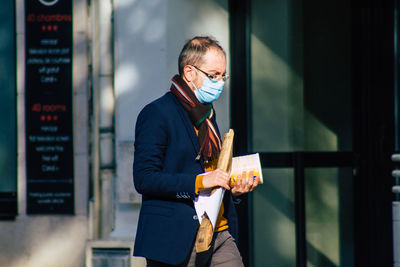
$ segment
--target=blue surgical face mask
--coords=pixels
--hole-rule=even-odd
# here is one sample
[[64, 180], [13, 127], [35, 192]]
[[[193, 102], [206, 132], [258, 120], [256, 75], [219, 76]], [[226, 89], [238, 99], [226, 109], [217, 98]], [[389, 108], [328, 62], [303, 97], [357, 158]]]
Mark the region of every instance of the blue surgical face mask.
[[195, 88], [194, 92], [199, 101], [203, 103], [211, 103], [216, 100], [218, 99], [222, 92], [224, 87], [224, 82], [222, 81], [216, 81], [212, 80], [207, 77], [203, 77], [203, 82], [201, 88], [197, 88], [193, 82], [192, 83], [192, 84]]

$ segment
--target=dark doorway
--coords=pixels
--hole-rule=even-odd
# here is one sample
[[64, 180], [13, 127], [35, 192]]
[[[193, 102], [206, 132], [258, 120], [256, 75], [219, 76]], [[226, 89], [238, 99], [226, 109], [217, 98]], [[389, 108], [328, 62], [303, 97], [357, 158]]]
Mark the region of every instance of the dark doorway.
[[266, 183], [262, 185], [238, 208], [240, 219], [240, 248], [247, 266], [390, 266], [392, 262], [391, 190], [393, 180], [390, 175], [392, 168], [390, 157], [394, 150], [394, 104], [394, 56], [394, 5], [390, 8], [363, 8], [352, 6], [350, 2], [342, 0], [321, 7], [315, 0], [305, 0], [301, 2], [283, 1], [253, 1], [230, 1], [231, 31], [231, 127], [236, 130], [235, 155], [258, 151], [261, 155]]

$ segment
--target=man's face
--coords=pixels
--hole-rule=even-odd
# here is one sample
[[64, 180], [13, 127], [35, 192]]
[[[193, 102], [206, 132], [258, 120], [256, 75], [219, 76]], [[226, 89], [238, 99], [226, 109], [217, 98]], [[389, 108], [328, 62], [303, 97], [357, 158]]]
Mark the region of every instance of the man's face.
[[[203, 62], [197, 66], [200, 69], [210, 75], [217, 75], [220, 77], [226, 73], [226, 59], [224, 54], [222, 51], [215, 49], [209, 49], [203, 58]], [[197, 71], [197, 74], [195, 79], [194, 82], [197, 88], [200, 88], [203, 82], [203, 79], [206, 77], [204, 73]]]

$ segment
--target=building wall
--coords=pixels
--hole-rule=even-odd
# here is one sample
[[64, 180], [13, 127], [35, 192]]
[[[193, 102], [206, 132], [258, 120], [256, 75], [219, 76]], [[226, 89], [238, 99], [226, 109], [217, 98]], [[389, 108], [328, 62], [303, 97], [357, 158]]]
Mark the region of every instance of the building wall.
[[[134, 132], [136, 117], [143, 106], [163, 94], [169, 89], [170, 79], [177, 71], [177, 58], [183, 43], [195, 35], [211, 34], [219, 40], [229, 56], [229, 31], [227, 5], [227, 0], [188, 1], [182, 0], [110, 0], [113, 18], [94, 16], [93, 5], [88, 7], [86, 0], [74, 0], [73, 29], [73, 96], [74, 106], [73, 115], [74, 121], [75, 215], [26, 215], [26, 206], [25, 95], [25, 40], [24, 1], [18, 0], [16, 6], [17, 65], [18, 147], [18, 215], [13, 221], [0, 221], [0, 266], [24, 267], [37, 266], [91, 266], [91, 247], [106, 248], [133, 247], [140, 204], [140, 196], [135, 192], [132, 182], [132, 171]], [[92, 149], [102, 145], [93, 142], [94, 132], [99, 131], [92, 122], [100, 116], [111, 113], [115, 129], [110, 156], [114, 157], [115, 167], [106, 178], [93, 172], [93, 159], [102, 157], [100, 149]], [[112, 88], [108, 91], [102, 91], [94, 76], [100, 73], [91, 70], [94, 65], [101, 60], [102, 53], [96, 53], [96, 48], [111, 43], [111, 49], [108, 53], [114, 60], [110, 77]], [[229, 126], [229, 83], [215, 106], [221, 133], [227, 132]], [[94, 28], [111, 26], [112, 33], [109, 39], [94, 38]], [[107, 191], [97, 192], [90, 186], [99, 181], [108, 186]], [[131, 259], [131, 265], [143, 266], [143, 260]], [[100, 225], [101, 235], [96, 235], [93, 230]], [[102, 209], [100, 218], [95, 209], [96, 205]], [[101, 109], [96, 113], [90, 105], [97, 106]], [[105, 92], [109, 92], [98, 98], [94, 97]]]
[[88, 235], [88, 205], [89, 165], [88, 136], [89, 132], [88, 123], [88, 80], [87, 47], [87, 6], [85, 0], [73, 0], [74, 12], [73, 37], [74, 41], [73, 68], [73, 94], [74, 108], [73, 112], [74, 120], [73, 124], [74, 130], [75, 200], [75, 215], [66, 216], [54, 215], [26, 215], [26, 203], [25, 120], [24, 116], [25, 112], [25, 38], [24, 1], [16, 1], [16, 10], [17, 68], [17, 75], [18, 153], [18, 215], [14, 221], [0, 221], [0, 233], [1, 237], [0, 248], [0, 266], [25, 267], [50, 266], [84, 266], [85, 248]]

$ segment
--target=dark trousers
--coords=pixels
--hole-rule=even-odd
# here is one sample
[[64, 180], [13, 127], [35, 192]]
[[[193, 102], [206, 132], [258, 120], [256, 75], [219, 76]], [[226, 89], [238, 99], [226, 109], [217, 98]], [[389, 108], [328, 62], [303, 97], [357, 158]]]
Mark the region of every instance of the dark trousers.
[[[214, 236], [213, 245], [210, 252], [211, 253], [210, 257], [207, 261], [206, 265], [201, 264], [201, 266], [205, 266], [232, 267], [244, 267], [242, 259], [234, 239], [230, 234], [228, 230], [223, 231], [215, 233]], [[147, 259], [147, 267], [195, 267], [199, 266], [198, 261], [196, 262], [196, 252], [194, 246], [192, 252], [188, 259], [184, 263], [177, 265], [172, 265]]]

